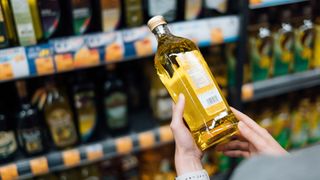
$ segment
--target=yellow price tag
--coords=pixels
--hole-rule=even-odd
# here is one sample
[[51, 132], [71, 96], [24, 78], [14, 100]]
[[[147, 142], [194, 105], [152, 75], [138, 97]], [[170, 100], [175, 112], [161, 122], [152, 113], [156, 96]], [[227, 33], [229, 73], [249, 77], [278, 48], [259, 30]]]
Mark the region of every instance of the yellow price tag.
[[0, 168], [0, 175], [2, 180], [8, 180], [17, 179], [19, 175], [18, 174], [17, 166], [14, 164], [10, 164], [12, 165], [8, 165]]
[[126, 154], [131, 152], [133, 148], [133, 143], [131, 138], [129, 137], [124, 137], [116, 139], [115, 143], [116, 145], [116, 149], [119, 154]]
[[38, 158], [37, 158], [30, 160], [31, 172], [32, 170], [33, 175], [37, 175], [44, 174], [48, 172], [49, 172], [48, 163], [47, 159], [44, 157], [40, 157]]
[[145, 148], [149, 148], [153, 146], [154, 146], [155, 142], [155, 138], [153, 132], [149, 131], [149, 132], [140, 133], [138, 137], [139, 141], [140, 147], [144, 149]]
[[54, 73], [54, 66], [53, 62], [52, 57], [44, 57], [42, 58], [38, 58], [35, 60], [36, 70], [37, 68], [37, 73], [40, 75]]
[[223, 35], [223, 31], [219, 28], [212, 28], [210, 32], [211, 39], [212, 43], [216, 44], [220, 44], [223, 43], [224, 40]]
[[68, 150], [62, 153], [64, 165], [68, 167], [78, 165], [80, 162], [80, 152], [77, 150]]
[[165, 127], [160, 127], [159, 130], [160, 134], [160, 138], [161, 142], [169, 142], [173, 140], [173, 135], [171, 130], [169, 126], [163, 126]]
[[102, 145], [98, 144], [94, 145], [92, 145], [87, 147], [86, 149], [87, 159], [90, 160], [95, 160], [103, 158], [103, 149]]
[[60, 55], [55, 55], [55, 61], [56, 67], [58, 72], [64, 71], [71, 70], [74, 68], [73, 58], [71, 54], [58, 54]]
[[4, 80], [8, 79], [13, 78], [14, 74], [13, 76], [13, 70], [11, 64], [7, 63], [3, 63], [1, 64], [0, 65], [0, 80]]

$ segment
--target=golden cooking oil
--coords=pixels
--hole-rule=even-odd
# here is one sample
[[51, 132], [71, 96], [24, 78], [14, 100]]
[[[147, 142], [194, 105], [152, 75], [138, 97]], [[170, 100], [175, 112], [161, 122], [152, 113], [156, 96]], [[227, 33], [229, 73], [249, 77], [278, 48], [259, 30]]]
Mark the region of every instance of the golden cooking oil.
[[180, 93], [184, 94], [185, 100], [184, 118], [194, 138], [197, 145], [203, 150], [229, 139], [233, 135], [237, 132], [237, 125], [238, 121], [232, 112], [227, 102], [223, 96], [220, 89], [209, 68], [197, 46], [192, 41], [188, 39], [172, 35], [169, 30], [166, 22], [162, 16], [155, 16], [148, 22], [148, 26], [158, 39], [158, 49], [154, 60], [157, 73], [164, 85], [175, 102], [177, 102]]

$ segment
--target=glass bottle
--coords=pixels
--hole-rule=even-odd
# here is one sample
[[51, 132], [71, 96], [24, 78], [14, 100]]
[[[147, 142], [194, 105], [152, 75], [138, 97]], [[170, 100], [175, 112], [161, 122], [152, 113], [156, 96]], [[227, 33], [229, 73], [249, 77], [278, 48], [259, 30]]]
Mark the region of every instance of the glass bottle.
[[148, 16], [151, 17], [158, 15], [162, 15], [168, 22], [171, 22], [176, 20], [178, 15], [178, 0], [169, 0], [171, 1], [163, 0], [147, 0], [147, 6]]
[[121, 1], [119, 0], [100, 0], [101, 12], [102, 28], [104, 32], [107, 32], [112, 31], [119, 27], [121, 18]]
[[69, 103], [66, 96], [62, 92], [56, 88], [52, 82], [46, 83], [47, 94], [47, 98], [46, 102], [44, 106], [44, 112], [45, 118], [51, 134], [53, 140], [56, 147], [60, 148], [64, 148], [69, 147], [75, 144], [78, 139], [76, 130], [74, 122], [74, 116]]
[[92, 9], [91, 4], [89, 0], [71, 0], [72, 21], [73, 31], [75, 35], [79, 35], [83, 34], [87, 32], [89, 28], [91, 23], [92, 13]]
[[107, 78], [104, 85], [104, 100], [103, 98], [105, 116], [106, 118], [106, 122], [107, 126], [113, 135], [118, 134], [125, 133], [128, 128], [128, 115], [127, 94], [125, 93], [125, 89], [123, 81], [118, 77], [115, 71], [115, 66], [116, 65], [112, 64], [107, 66]]
[[97, 120], [97, 111], [95, 101], [95, 97], [94, 86], [92, 83], [86, 82], [82, 78], [84, 77], [80, 76], [82, 77], [78, 77], [77, 83], [73, 88], [74, 100], [74, 104], [77, 117], [77, 120], [80, 137], [82, 142], [86, 142], [93, 138], [94, 132], [96, 128]]
[[34, 155], [39, 154], [45, 151], [44, 134], [43, 128], [40, 123], [39, 119], [40, 117], [36, 108], [33, 107], [30, 103], [27, 93], [27, 89], [25, 81], [18, 81], [16, 82], [16, 86], [18, 93], [20, 102], [20, 106], [19, 110], [17, 114], [17, 136], [20, 148], [24, 151], [25, 154], [30, 155]]
[[8, 46], [9, 46], [9, 39], [7, 30], [6, 26], [6, 22], [4, 18], [4, 13], [2, 5], [0, 3], [0, 48], [4, 48]]
[[142, 0], [125, 0], [123, 1], [124, 11], [124, 21], [127, 27], [131, 27], [138, 26], [142, 25], [144, 20], [143, 17], [143, 9]]
[[197, 145], [203, 150], [226, 140], [237, 132], [237, 120], [231, 110], [227, 102], [223, 96], [219, 87], [203, 57], [197, 46], [190, 40], [172, 35], [168, 29], [167, 24], [162, 16], [157, 16], [148, 21], [148, 25], [150, 29], [154, 34], [158, 41], [158, 49], [154, 60], [158, 75], [170, 94], [174, 101], [177, 102], [179, 94], [184, 94], [186, 103], [184, 113], [184, 118], [194, 138]]
[[3, 14], [4, 22], [7, 35], [10, 42], [10, 45], [16, 45], [18, 41], [18, 39], [16, 29], [14, 24], [13, 13], [11, 8], [10, 1], [6, 0], [0, 0], [1, 7]]
[[208, 17], [219, 16], [226, 13], [228, 9], [228, 0], [204, 0], [203, 16]]
[[43, 37], [44, 39], [48, 39], [57, 34], [58, 32], [61, 28], [61, 9], [60, 5], [59, 0], [37, 0], [38, 4], [41, 22], [43, 33]]
[[14, 156], [17, 150], [17, 143], [15, 137], [14, 131], [9, 126], [9, 119], [6, 117], [8, 116], [1, 112], [0, 113], [0, 161], [1, 163], [4, 162], [10, 161]]
[[202, 9], [203, 0], [185, 0], [184, 3], [185, 1], [184, 10], [184, 19], [187, 20], [192, 20], [196, 19], [200, 16]]

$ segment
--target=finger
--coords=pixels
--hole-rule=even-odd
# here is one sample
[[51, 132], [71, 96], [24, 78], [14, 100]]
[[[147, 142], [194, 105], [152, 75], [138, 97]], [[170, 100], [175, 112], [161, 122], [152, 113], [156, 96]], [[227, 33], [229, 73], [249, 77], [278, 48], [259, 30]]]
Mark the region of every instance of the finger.
[[249, 149], [249, 144], [250, 143], [237, 140], [233, 140], [235, 141], [231, 141], [218, 147], [217, 148], [218, 151], [222, 151], [235, 150], [243, 150], [248, 151]]
[[260, 150], [264, 150], [262, 149], [266, 147], [265, 146], [266, 142], [264, 137], [260, 136], [257, 132], [248, 127], [244, 122], [240, 121], [238, 124], [238, 128], [242, 136], [257, 149]]
[[263, 128], [259, 125], [253, 120], [249, 117], [241, 112], [231, 107], [231, 109], [238, 120], [244, 123], [250, 128], [258, 134], [263, 137], [267, 135], [268, 134], [264, 128]]
[[243, 157], [247, 158], [250, 157], [250, 153], [247, 151], [235, 150], [232, 150], [228, 151], [224, 151], [223, 154], [230, 157]]
[[181, 128], [186, 128], [183, 122], [183, 114], [185, 102], [185, 99], [183, 94], [180, 94], [176, 105], [174, 105], [173, 110], [172, 120], [170, 126], [172, 130], [175, 130]]

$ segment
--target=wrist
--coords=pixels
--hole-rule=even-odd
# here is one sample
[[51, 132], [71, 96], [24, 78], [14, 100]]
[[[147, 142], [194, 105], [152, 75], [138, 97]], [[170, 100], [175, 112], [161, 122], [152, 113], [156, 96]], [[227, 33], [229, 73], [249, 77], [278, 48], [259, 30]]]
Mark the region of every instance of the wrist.
[[177, 175], [180, 176], [187, 173], [203, 170], [203, 167], [201, 161], [201, 157], [179, 153], [176, 153], [175, 156], [175, 164]]

